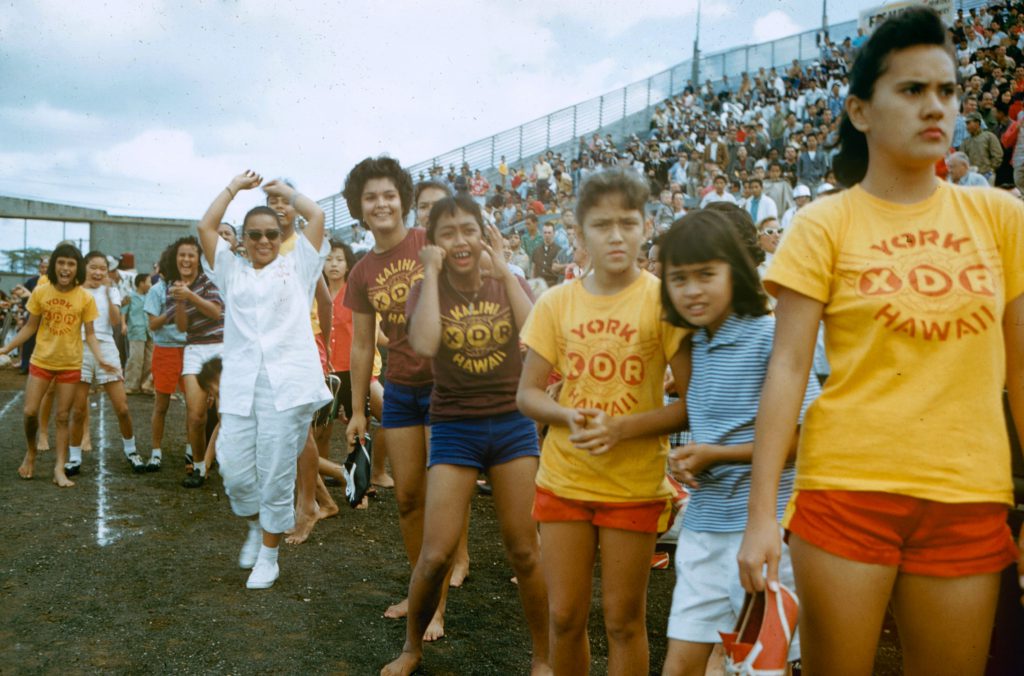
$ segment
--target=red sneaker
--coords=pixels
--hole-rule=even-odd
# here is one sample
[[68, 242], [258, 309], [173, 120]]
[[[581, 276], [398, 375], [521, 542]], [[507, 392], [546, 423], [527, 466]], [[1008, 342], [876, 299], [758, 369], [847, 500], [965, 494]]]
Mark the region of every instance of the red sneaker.
[[796, 594], [780, 583], [778, 593], [767, 589], [763, 592], [746, 595], [743, 608], [734, 631], [729, 633], [720, 632], [726, 654], [726, 673], [750, 676], [781, 676], [786, 673], [789, 647], [796, 629], [799, 610], [799, 602]]
[[670, 556], [668, 552], [655, 552], [652, 557], [651, 564], [651, 569], [667, 569], [670, 565]]

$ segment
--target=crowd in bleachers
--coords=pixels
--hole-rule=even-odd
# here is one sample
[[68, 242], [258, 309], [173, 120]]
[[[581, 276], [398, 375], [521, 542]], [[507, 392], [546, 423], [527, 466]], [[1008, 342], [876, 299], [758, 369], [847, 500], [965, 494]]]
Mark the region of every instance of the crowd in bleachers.
[[[555, 281], [558, 275], [571, 280], [579, 264], [574, 245], [572, 203], [576, 189], [591, 173], [614, 166], [632, 167], [650, 180], [652, 199], [645, 213], [651, 241], [688, 211], [716, 201], [732, 202], [749, 212], [757, 226], [769, 218], [768, 230], [785, 229], [797, 209], [818, 196], [841, 188], [831, 169], [840, 120], [849, 86], [848, 68], [868, 36], [862, 30], [838, 43], [822, 35], [817, 59], [802, 63], [795, 60], [787, 67], [764, 68], [696, 86], [691, 80], [683, 92], [656, 104], [646, 133], [623, 136], [595, 133], [580, 138], [573, 155], [548, 150], [529, 163], [508, 163], [502, 155], [494, 183], [468, 164], [435, 167], [417, 179], [442, 183], [455, 192], [468, 192], [484, 208], [486, 218], [511, 235], [512, 253], [527, 276]], [[962, 185], [993, 185], [1018, 192], [1024, 188], [1024, 150], [1018, 150], [1017, 120], [1024, 107], [1024, 25], [1022, 2], [957, 11], [950, 29], [959, 65], [959, 114], [949, 155], [935, 170], [941, 176]], [[533, 250], [543, 241], [543, 225], [552, 223], [554, 242], [560, 250], [550, 268], [532, 269]]]

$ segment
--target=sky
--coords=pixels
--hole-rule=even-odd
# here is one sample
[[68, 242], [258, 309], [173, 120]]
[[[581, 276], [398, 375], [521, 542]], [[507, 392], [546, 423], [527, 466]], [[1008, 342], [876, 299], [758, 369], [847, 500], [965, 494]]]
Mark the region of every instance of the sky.
[[[316, 200], [339, 191], [348, 170], [362, 158], [387, 152], [409, 165], [649, 76], [692, 56], [697, 0], [570, 1], [556, 0], [391, 0], [387, 2], [224, 0], [170, 2], [166, 0], [0, 0], [0, 194], [102, 208], [112, 213], [197, 219], [232, 176], [250, 167], [267, 177], [286, 176]], [[821, 0], [703, 0], [700, 44], [703, 53], [777, 38], [821, 26]], [[846, 21], [879, 0], [832, 0], [829, 21]], [[227, 216], [236, 223], [262, 196], [251, 192], [234, 201]]]

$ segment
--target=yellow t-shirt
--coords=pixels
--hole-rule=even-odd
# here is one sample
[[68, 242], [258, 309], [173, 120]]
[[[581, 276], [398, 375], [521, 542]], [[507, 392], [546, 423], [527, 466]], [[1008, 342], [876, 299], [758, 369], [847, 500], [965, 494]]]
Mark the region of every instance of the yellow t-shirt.
[[[318, 312], [318, 306], [315, 294], [312, 300], [310, 317], [314, 336], [322, 334], [322, 332], [319, 321]], [[279, 255], [287, 255], [293, 252], [297, 242], [297, 231], [293, 231], [292, 235], [289, 238], [282, 240], [279, 250]]]
[[36, 344], [30, 361], [34, 366], [51, 371], [77, 370], [81, 368], [83, 352], [83, 342], [81, 328], [83, 323], [94, 321], [98, 316], [97, 306], [92, 296], [79, 285], [63, 293], [51, 284], [36, 287], [25, 306], [31, 314], [40, 316], [40, 323], [36, 336]]
[[824, 303], [825, 345], [832, 372], [819, 398], [808, 408], [803, 423], [797, 462], [796, 489], [881, 491], [950, 503], [1011, 501], [1011, 461], [1002, 404], [1005, 369], [1002, 317], [1006, 302], [1024, 293], [1024, 205], [1007, 194], [985, 188], [960, 188], [941, 182], [932, 196], [916, 205], [899, 205], [877, 199], [858, 187], [815, 202], [797, 212], [789, 236], [774, 258], [764, 284], [772, 294], [783, 286]]
[[[659, 280], [645, 271], [632, 285], [613, 296], [599, 296], [585, 290], [581, 279], [560, 285], [541, 295], [521, 332], [521, 341], [565, 376], [558, 403], [572, 408], [599, 408], [614, 416], [650, 411], [663, 406], [663, 379], [668, 361], [674, 356], [687, 332], [663, 322]], [[551, 426], [545, 439], [536, 481], [537, 485], [567, 499], [615, 502], [655, 500], [672, 494], [665, 477], [668, 438], [641, 437], [624, 441], [605, 454], [595, 456], [574, 447], [568, 439], [569, 427]]]

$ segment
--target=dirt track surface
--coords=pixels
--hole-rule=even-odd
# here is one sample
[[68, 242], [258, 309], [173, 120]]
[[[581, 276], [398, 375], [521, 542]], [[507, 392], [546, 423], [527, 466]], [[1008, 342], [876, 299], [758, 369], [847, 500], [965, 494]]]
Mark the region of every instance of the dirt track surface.
[[[404, 621], [383, 619], [382, 611], [405, 594], [409, 573], [401, 545], [393, 491], [382, 490], [366, 512], [342, 507], [341, 516], [320, 522], [305, 545], [281, 545], [281, 579], [268, 591], [245, 590], [246, 572], [237, 567], [236, 559], [246, 528], [232, 513], [216, 472], [202, 489], [183, 489], [184, 406], [172, 401], [161, 473], [134, 475], [123, 457], [114, 413], [104, 396], [91, 396], [93, 451], [87, 454], [75, 488], [60, 490], [48, 482], [54, 453], [41, 453], [34, 481], [21, 481], [15, 472], [25, 451], [21, 429], [22, 376], [7, 369], [0, 371], [0, 537], [4, 543], [0, 566], [0, 673], [224, 673], [374, 674], [399, 651], [404, 638]], [[423, 674], [523, 674], [529, 669], [529, 643], [510, 570], [504, 558], [490, 497], [479, 496], [473, 501], [470, 540], [471, 577], [449, 596], [446, 639], [426, 647]], [[658, 673], [665, 654], [665, 628], [675, 574], [670, 570], [652, 571], [648, 614], [652, 673]], [[598, 608], [600, 584], [596, 584], [590, 631], [595, 675], [607, 672], [606, 647]], [[149, 457], [150, 397], [129, 398], [140, 454]], [[889, 641], [877, 673], [899, 673], [898, 660]], [[331, 489], [340, 503], [341, 489]]]

